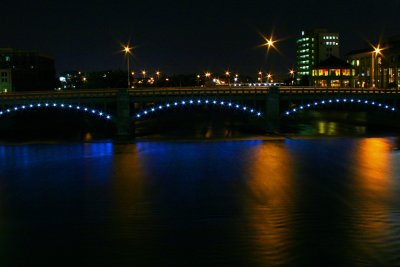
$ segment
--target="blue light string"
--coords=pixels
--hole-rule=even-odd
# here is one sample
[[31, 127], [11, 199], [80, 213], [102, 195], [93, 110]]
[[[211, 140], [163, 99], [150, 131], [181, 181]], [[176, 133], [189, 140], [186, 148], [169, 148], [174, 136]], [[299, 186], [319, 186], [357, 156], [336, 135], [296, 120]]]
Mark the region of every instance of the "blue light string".
[[93, 109], [83, 106], [69, 104], [59, 103], [50, 103], [44, 102], [46, 103], [39, 103], [22, 105], [16, 106], [12, 108], [8, 108], [3, 110], [0, 110], [0, 116], [1, 116], [14, 112], [32, 109], [37, 108], [54, 108], [65, 109], [76, 110], [94, 115], [96, 115], [101, 118], [108, 120], [112, 120], [112, 116], [104, 112], [94, 109]]
[[218, 100], [214, 100], [204, 99], [206, 100], [198, 99], [196, 100], [191, 99], [187, 100], [174, 101], [161, 105], [156, 105], [148, 109], [142, 111], [136, 114], [134, 118], [139, 119], [149, 114], [166, 109], [169, 109], [174, 107], [196, 105], [205, 105], [220, 106], [249, 113], [254, 115], [258, 117], [262, 117], [262, 113], [253, 108], [242, 105], [228, 101]]
[[297, 108], [293, 108], [285, 111], [284, 113], [287, 117], [299, 111], [323, 105], [326, 105], [340, 103], [352, 103], [375, 106], [382, 109], [394, 112], [396, 111], [396, 108], [385, 104], [374, 101], [358, 99], [350, 98], [335, 98], [337, 99], [333, 99], [323, 100], [298, 106]]

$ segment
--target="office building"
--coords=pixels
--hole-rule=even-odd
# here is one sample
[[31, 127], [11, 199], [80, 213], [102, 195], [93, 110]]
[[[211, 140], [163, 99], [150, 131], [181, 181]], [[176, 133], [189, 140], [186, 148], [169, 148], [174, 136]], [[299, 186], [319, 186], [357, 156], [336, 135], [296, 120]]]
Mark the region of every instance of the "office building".
[[339, 57], [340, 48], [339, 34], [329, 32], [325, 29], [313, 29], [315, 30], [303, 31], [302, 32], [300, 37], [297, 41], [297, 48], [296, 69], [297, 71], [296, 76], [296, 80], [298, 84], [309, 85], [313, 66], [331, 57], [332, 56]]
[[366, 48], [352, 51], [346, 55], [347, 62], [354, 66], [355, 70], [355, 87], [372, 88], [376, 87], [381, 88], [399, 88], [400, 82], [400, 36], [395, 36], [376, 46], [377, 50], [370, 46]]

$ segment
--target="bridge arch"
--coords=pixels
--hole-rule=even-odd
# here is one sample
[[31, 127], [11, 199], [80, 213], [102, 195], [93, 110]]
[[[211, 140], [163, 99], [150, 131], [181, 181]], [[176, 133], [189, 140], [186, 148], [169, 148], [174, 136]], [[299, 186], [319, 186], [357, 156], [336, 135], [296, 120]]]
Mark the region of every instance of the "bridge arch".
[[79, 105], [75, 104], [59, 103], [41, 102], [31, 103], [26, 104], [14, 105], [16, 106], [0, 109], [0, 118], [9, 114], [17, 112], [26, 111], [37, 109], [42, 109], [51, 108], [55, 109], [76, 111], [92, 115], [93, 116], [98, 117], [104, 120], [112, 121], [113, 117], [108, 113], [100, 110]]
[[255, 108], [245, 105], [225, 100], [220, 100], [212, 99], [214, 100], [206, 99], [191, 99], [187, 100], [179, 100], [168, 102], [162, 104], [154, 105], [151, 108], [143, 109], [136, 113], [133, 120], [139, 120], [154, 113], [176, 108], [180, 107], [195, 106], [205, 106], [222, 107], [234, 111], [238, 111], [252, 115], [256, 117], [262, 117], [263, 113]]
[[356, 98], [342, 97], [337, 98], [332, 98], [311, 102], [305, 104], [297, 105], [291, 108], [284, 111], [282, 115], [287, 117], [295, 114], [300, 111], [311, 110], [318, 107], [325, 106], [330, 106], [342, 104], [354, 104], [367, 106], [374, 107], [383, 111], [392, 112], [397, 112], [397, 109], [393, 106], [377, 101], [366, 99]]

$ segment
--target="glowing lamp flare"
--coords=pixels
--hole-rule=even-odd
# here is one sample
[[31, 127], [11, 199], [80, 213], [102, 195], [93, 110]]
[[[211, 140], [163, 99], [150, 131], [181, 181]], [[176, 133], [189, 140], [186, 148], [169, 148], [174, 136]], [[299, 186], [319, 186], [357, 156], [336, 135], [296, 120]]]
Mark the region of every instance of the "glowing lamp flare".
[[126, 53], [124, 54], [131, 54], [132, 47], [131, 47], [128, 45], [124, 46], [123, 45], [123, 50], [122, 51]]

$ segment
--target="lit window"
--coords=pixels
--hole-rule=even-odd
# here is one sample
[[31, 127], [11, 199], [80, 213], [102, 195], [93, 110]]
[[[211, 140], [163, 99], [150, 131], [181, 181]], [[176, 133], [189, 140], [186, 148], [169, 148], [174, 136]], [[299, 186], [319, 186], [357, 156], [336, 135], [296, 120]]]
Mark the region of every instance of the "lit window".
[[350, 69], [343, 69], [342, 71], [342, 75], [345, 76], [350, 76]]

